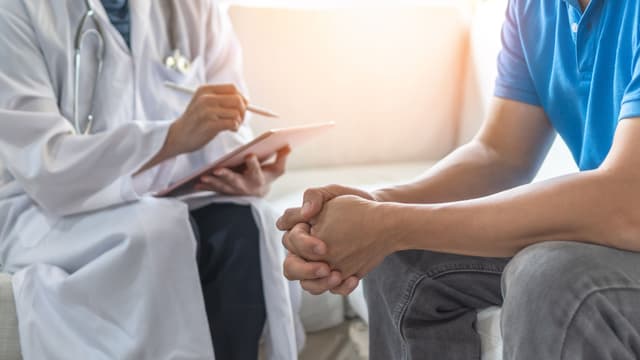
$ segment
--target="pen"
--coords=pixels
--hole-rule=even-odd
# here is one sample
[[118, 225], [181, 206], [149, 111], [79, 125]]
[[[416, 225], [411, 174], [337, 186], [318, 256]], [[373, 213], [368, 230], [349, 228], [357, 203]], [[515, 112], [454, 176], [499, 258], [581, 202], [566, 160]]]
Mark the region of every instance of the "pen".
[[[253, 105], [248, 105], [247, 110], [253, 113], [268, 117], [274, 118], [278, 118], [279, 115], [270, 110]], [[196, 90], [176, 84], [172, 82], [164, 82], [164, 85], [169, 88], [191, 95], [195, 94]]]

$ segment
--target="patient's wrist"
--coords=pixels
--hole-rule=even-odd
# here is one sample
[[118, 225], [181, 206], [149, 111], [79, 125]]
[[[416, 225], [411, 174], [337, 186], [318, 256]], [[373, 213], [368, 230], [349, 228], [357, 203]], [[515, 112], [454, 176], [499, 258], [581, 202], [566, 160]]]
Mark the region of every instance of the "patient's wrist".
[[425, 205], [407, 204], [387, 202], [379, 205], [379, 213], [381, 214], [378, 218], [381, 225], [381, 233], [385, 240], [388, 244], [393, 252], [424, 249], [430, 247], [424, 241], [434, 240], [438, 240], [438, 232], [442, 224], [438, 224], [438, 217], [444, 214], [439, 214], [440, 207], [435, 205]]
[[374, 201], [381, 202], [392, 202], [393, 198], [391, 194], [391, 189], [381, 189], [371, 192], [371, 196], [372, 196]]
[[403, 204], [390, 202], [380, 202], [375, 207], [375, 215], [373, 224], [377, 227], [376, 232], [387, 249], [388, 255], [400, 251], [411, 249], [412, 244], [410, 242], [411, 236], [406, 225], [407, 223], [405, 217], [408, 210], [409, 206]]

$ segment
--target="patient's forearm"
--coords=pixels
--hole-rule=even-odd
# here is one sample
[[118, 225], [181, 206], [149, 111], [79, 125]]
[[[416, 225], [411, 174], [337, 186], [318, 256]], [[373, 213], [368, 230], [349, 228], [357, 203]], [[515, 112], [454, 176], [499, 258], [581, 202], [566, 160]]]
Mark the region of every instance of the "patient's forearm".
[[530, 182], [533, 170], [508, 164], [493, 150], [479, 141], [474, 140], [449, 155], [426, 173], [423, 177], [413, 183], [380, 190], [375, 193], [376, 197], [382, 201], [419, 204], [451, 202], [476, 198], [506, 190]]
[[393, 215], [398, 231], [396, 240], [402, 249], [419, 249], [491, 257], [512, 256], [524, 247], [538, 242], [562, 240], [595, 243], [635, 251], [640, 251], [640, 210], [636, 200], [640, 194], [637, 184], [637, 178], [615, 176], [602, 171], [593, 171], [568, 176], [550, 181], [527, 185], [498, 194], [478, 199], [434, 205], [408, 205], [388, 204], [380, 205], [395, 210], [386, 212]]

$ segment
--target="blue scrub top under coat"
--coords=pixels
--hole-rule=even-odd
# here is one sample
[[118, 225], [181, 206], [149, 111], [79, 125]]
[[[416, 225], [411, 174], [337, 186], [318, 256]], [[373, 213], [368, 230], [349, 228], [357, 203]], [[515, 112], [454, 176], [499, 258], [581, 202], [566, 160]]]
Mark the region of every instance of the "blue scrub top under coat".
[[106, 11], [111, 22], [114, 26], [120, 33], [123, 37], [127, 45], [130, 47], [131, 20], [130, 17], [129, 0], [102, 0], [102, 3]]
[[498, 75], [495, 92], [496, 96], [543, 107], [553, 126], [566, 142], [581, 170], [588, 170], [598, 168], [609, 152], [618, 122], [622, 119], [640, 117], [640, 69], [638, 48], [640, 31], [640, 2], [623, 0], [593, 0], [583, 12], [578, 0], [510, 0], [502, 33], [503, 48], [498, 59]]

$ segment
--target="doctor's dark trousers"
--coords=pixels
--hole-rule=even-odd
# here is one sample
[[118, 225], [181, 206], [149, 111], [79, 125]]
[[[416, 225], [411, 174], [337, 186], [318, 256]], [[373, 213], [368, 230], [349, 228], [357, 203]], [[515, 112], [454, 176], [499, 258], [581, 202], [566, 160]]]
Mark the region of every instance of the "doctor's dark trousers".
[[250, 207], [231, 204], [214, 204], [191, 212], [192, 225], [198, 242], [198, 253], [197, 258], [207, 314], [217, 360], [256, 360], [258, 356], [258, 344], [264, 328], [266, 313], [260, 263], [259, 240], [259, 232]]

